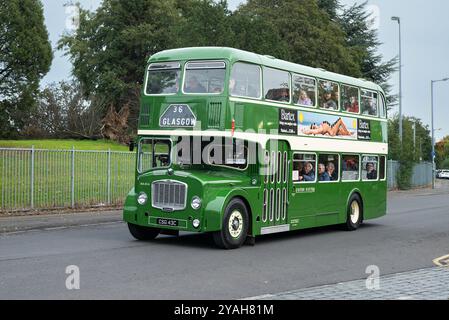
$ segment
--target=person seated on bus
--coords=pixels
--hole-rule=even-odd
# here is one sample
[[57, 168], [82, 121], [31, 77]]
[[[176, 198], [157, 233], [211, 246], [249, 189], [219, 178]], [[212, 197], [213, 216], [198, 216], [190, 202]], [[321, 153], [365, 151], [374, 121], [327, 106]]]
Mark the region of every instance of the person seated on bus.
[[328, 162], [326, 168], [326, 170], [330, 178], [330, 181], [337, 181], [338, 179], [338, 175], [336, 171], [335, 170], [335, 166], [333, 162]]
[[314, 172], [312, 163], [308, 162], [306, 162], [304, 167], [304, 171], [302, 175], [300, 175], [299, 180], [302, 181], [306, 182], [315, 181], [315, 172]]
[[357, 97], [353, 96], [351, 96], [350, 99], [350, 103], [346, 104], [346, 106], [345, 111], [348, 112], [355, 113], [359, 113], [359, 106]]
[[308, 106], [312, 106], [313, 104], [312, 100], [309, 97], [306, 91], [304, 90], [300, 90], [300, 93], [298, 103], [300, 105]]
[[324, 91], [323, 97], [322, 108], [327, 109], [337, 110], [338, 109], [338, 105], [337, 104], [332, 97], [332, 93], [333, 93], [332, 89], [328, 89]]
[[193, 77], [190, 77], [187, 83], [187, 85], [185, 89], [185, 92], [190, 93], [205, 93], [207, 92], [206, 88], [202, 85], [201, 84], [195, 76], [191, 76]]
[[377, 178], [377, 171], [375, 169], [374, 163], [370, 162], [369, 161], [366, 165], [367, 177], [368, 180], [376, 180]]
[[277, 100], [283, 102], [289, 102], [290, 100], [289, 96], [289, 92], [288, 89], [281, 89], [280, 91], [280, 95], [274, 100]]
[[319, 181], [323, 182], [327, 182], [331, 181], [331, 178], [328, 173], [325, 169], [325, 165], [322, 163], [321, 162], [318, 166], [318, 169]]

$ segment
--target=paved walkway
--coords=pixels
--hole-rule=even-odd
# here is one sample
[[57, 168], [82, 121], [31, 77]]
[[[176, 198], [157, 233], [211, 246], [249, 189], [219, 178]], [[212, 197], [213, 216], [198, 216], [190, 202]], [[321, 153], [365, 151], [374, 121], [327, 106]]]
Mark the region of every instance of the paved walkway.
[[358, 280], [291, 291], [248, 298], [248, 300], [449, 300], [449, 267], [434, 267], [384, 276], [380, 276], [377, 289], [367, 289], [368, 286], [372, 287], [373, 282], [368, 280], [369, 284], [367, 286], [367, 279]]
[[36, 229], [40, 229], [61, 228], [75, 226], [108, 223], [122, 221], [122, 210], [112, 210], [110, 211], [100, 211], [78, 212], [54, 213], [23, 216], [6, 216], [0, 217], [0, 233], [11, 232], [17, 232]]

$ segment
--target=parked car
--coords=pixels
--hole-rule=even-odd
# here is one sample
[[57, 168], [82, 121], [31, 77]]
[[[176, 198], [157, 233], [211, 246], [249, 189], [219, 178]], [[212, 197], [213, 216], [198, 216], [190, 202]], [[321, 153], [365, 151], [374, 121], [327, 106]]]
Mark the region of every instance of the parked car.
[[437, 173], [437, 178], [442, 179], [449, 179], [449, 170], [439, 170]]

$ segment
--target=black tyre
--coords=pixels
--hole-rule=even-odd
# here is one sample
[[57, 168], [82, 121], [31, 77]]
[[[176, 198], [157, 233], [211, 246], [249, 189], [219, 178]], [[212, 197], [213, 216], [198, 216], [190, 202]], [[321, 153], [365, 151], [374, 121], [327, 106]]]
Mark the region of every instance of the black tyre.
[[353, 231], [359, 228], [363, 221], [363, 209], [362, 202], [359, 195], [357, 194], [353, 194], [350, 198], [348, 204], [347, 214], [347, 218], [346, 222], [344, 226], [345, 230], [352, 231]]
[[138, 240], [152, 240], [156, 238], [159, 234], [160, 233], [160, 229], [153, 228], [149, 227], [145, 227], [129, 223], [128, 224], [128, 228], [132, 236]]
[[241, 247], [246, 239], [248, 231], [249, 223], [248, 211], [246, 206], [242, 200], [236, 198], [236, 199], [231, 200], [227, 207], [226, 207], [223, 219], [222, 229], [220, 231], [214, 232], [213, 236], [215, 244], [220, 248], [229, 249], [233, 249]]

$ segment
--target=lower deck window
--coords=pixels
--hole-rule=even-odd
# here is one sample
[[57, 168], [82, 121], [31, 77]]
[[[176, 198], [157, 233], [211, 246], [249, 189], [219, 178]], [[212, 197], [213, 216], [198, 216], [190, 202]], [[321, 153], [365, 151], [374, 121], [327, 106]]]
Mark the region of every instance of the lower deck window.
[[339, 180], [339, 156], [336, 154], [320, 154], [319, 158], [318, 167], [318, 180], [321, 182], [331, 182]]
[[293, 171], [292, 178], [293, 182], [315, 182], [316, 178], [316, 154], [303, 154], [295, 153], [293, 157]]
[[358, 181], [359, 179], [359, 156], [357, 155], [344, 155], [342, 158], [342, 181]]
[[378, 157], [376, 156], [363, 156], [362, 161], [362, 176], [363, 180], [377, 180], [378, 176]]

